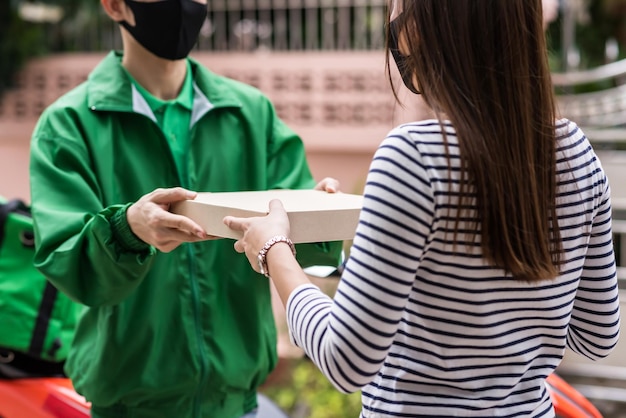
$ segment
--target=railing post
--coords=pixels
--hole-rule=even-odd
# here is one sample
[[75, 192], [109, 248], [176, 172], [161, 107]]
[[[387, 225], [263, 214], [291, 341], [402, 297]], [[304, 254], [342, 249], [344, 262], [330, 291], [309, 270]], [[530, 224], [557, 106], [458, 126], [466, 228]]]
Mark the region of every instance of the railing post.
[[336, 46], [336, 42], [335, 29], [337, 16], [335, 4], [334, 0], [321, 0], [321, 6], [320, 4], [321, 13], [320, 17], [321, 21], [322, 35], [322, 49], [327, 50], [334, 50]]
[[[563, 68], [562, 70], [566, 72], [577, 68], [580, 60], [575, 58], [578, 53], [575, 44], [576, 15], [578, 10], [578, 0], [573, 1], [565, 1], [561, 2], [563, 16], [562, 39]], [[574, 62], [575, 59], [578, 62]]]
[[305, 49], [310, 50], [318, 50], [320, 45], [319, 38], [319, 27], [318, 25], [320, 18], [319, 8], [320, 10], [319, 0], [304, 0], [306, 29]]

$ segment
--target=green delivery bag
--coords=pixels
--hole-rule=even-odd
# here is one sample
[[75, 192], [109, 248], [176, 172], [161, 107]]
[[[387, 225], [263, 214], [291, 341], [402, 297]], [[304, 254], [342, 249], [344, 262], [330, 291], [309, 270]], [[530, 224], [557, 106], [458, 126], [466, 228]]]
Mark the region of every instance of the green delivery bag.
[[29, 207], [20, 200], [7, 201], [0, 197], [0, 362], [8, 362], [14, 357], [25, 356], [29, 358], [52, 362], [62, 362], [66, 358], [81, 307], [56, 289], [33, 265], [34, 253], [34, 238], [32, 220]]

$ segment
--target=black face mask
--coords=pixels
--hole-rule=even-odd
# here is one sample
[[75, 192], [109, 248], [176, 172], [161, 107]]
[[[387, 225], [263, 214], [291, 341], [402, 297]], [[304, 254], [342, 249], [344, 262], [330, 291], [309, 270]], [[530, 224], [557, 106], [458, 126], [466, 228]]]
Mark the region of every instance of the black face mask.
[[131, 26], [125, 21], [119, 22], [135, 39], [141, 45], [149, 51], [159, 57], [170, 60], [177, 60], [187, 57], [197, 41], [200, 30], [207, 15], [207, 6], [192, 0], [164, 0], [146, 3], [133, 0], [125, 0], [125, 2], [133, 12], [135, 20], [135, 26]]
[[421, 94], [413, 84], [413, 74], [410, 70], [410, 66], [408, 62], [409, 56], [402, 54], [399, 49], [399, 40], [400, 30], [399, 17], [390, 22], [390, 34], [389, 45], [390, 51], [398, 68], [404, 84], [410, 91], [416, 94]]

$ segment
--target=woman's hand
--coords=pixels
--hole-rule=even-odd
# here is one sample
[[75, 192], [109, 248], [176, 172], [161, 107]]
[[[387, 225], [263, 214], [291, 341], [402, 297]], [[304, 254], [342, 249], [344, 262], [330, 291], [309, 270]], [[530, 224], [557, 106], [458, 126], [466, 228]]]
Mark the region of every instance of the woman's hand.
[[[280, 200], [273, 199], [269, 205], [269, 214], [263, 217], [239, 218], [230, 216], [224, 217], [224, 223], [231, 229], [243, 232], [243, 237], [235, 243], [235, 250], [240, 253], [245, 253], [252, 268], [260, 273], [258, 258], [259, 252], [270, 239], [276, 236], [282, 236], [289, 237], [290, 227], [288, 216]], [[285, 307], [292, 291], [300, 285], [310, 283], [309, 279], [300, 267], [290, 247], [282, 242], [271, 247], [266, 253], [266, 267], [268, 267], [271, 278]]]
[[280, 235], [289, 237], [290, 231], [290, 223], [286, 212], [282, 204], [279, 200], [275, 199], [269, 203], [269, 211], [268, 215], [261, 217], [255, 217], [241, 218], [230, 216], [224, 217], [224, 223], [231, 229], [243, 232], [243, 237], [234, 244], [235, 250], [240, 253], [245, 253], [252, 267], [255, 271], [259, 272], [258, 260], [257, 259], [259, 252], [266, 242], [273, 237]]

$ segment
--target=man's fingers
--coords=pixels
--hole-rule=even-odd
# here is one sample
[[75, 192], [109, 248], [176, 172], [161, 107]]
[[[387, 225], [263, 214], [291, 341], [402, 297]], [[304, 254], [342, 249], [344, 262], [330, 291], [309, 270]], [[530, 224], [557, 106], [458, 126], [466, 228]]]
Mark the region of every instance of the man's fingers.
[[193, 235], [201, 239], [206, 239], [208, 236], [204, 230], [199, 225], [189, 218], [181, 215], [174, 214], [167, 212], [163, 217], [161, 221], [160, 226], [188, 234]]
[[175, 229], [167, 229], [163, 231], [164, 238], [169, 241], [180, 242], [196, 242], [201, 241], [206, 239], [204, 237], [200, 237], [196, 234], [192, 234], [187, 231]]
[[330, 177], [326, 177], [318, 183], [315, 187], [316, 190], [320, 190], [325, 191], [329, 193], [334, 193], [339, 192], [340, 188], [340, 184], [338, 180]]
[[167, 204], [184, 200], [195, 199], [197, 192], [192, 191], [179, 187], [165, 189], [163, 188], [154, 190], [151, 194], [151, 199], [154, 203], [161, 204]]
[[153, 245], [162, 252], [169, 252], [178, 247], [181, 243], [188, 242], [194, 242], [205, 241], [207, 238], [201, 238], [196, 235], [188, 233], [188, 232], [175, 229], [165, 228], [161, 228], [155, 232]]
[[338, 180], [331, 178], [329, 178], [325, 185], [325, 186], [324, 190], [329, 193], [335, 193], [339, 191], [340, 185]]

